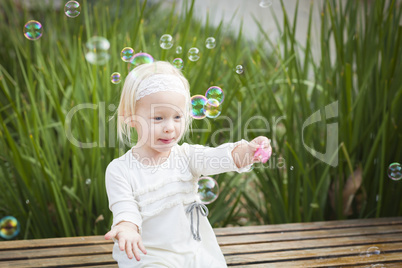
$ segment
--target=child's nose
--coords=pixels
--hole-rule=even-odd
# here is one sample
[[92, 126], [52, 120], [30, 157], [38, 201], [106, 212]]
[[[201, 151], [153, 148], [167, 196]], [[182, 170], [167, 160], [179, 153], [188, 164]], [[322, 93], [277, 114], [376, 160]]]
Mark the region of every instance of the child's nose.
[[173, 120], [168, 120], [165, 125], [164, 128], [164, 132], [169, 133], [174, 131], [174, 125], [172, 121]]

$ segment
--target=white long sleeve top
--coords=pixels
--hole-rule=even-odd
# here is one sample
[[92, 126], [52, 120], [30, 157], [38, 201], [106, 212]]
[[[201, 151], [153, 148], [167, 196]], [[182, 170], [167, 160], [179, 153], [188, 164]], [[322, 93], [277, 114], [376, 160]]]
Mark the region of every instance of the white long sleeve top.
[[250, 166], [241, 169], [237, 168], [232, 157], [232, 150], [243, 140], [235, 143], [227, 143], [214, 148], [197, 145], [190, 145], [186, 143], [173, 146], [167, 159], [162, 163], [142, 163], [135, 158], [131, 149], [120, 157], [113, 160], [107, 167], [105, 176], [109, 207], [113, 214], [113, 221], [112, 228], [121, 221], [132, 222], [138, 226], [147, 254], [141, 254], [141, 260], [129, 259], [124, 251], [120, 251], [116, 241], [113, 250], [113, 257], [118, 263], [120, 267], [208, 267], [226, 267], [226, 263], [208, 219], [200, 215], [200, 229], [201, 241], [194, 240], [191, 230], [190, 213], [186, 213], [188, 206], [194, 202], [202, 202], [197, 194], [198, 188], [197, 179], [202, 175], [207, 176], [232, 171], [242, 172], [250, 170]]

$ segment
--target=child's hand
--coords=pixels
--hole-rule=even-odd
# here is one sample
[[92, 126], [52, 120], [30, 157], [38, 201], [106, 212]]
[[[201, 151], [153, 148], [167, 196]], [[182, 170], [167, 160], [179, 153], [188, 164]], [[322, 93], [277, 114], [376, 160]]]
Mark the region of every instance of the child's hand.
[[140, 250], [145, 254], [147, 254], [145, 247], [143, 246], [142, 239], [138, 231], [138, 227], [134, 224], [130, 222], [125, 222], [123, 221], [116, 225], [112, 230], [105, 234], [105, 239], [109, 240], [115, 237], [118, 241], [119, 247], [121, 251], [125, 250], [127, 255], [129, 259], [133, 259], [133, 253], [137, 261], [140, 261], [140, 257], [139, 250]]
[[270, 140], [266, 137], [262, 136], [259, 136], [251, 141], [250, 144], [253, 148], [254, 154], [253, 162], [259, 162], [266, 163], [270, 157], [272, 153], [272, 149], [270, 144]]

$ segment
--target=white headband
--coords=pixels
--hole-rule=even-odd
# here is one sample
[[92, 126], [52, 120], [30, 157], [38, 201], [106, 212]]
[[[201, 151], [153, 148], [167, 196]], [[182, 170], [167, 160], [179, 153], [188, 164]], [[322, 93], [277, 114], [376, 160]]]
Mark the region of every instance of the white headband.
[[137, 91], [136, 100], [138, 100], [150, 94], [155, 93], [162, 91], [171, 91], [179, 93], [185, 96], [187, 100], [189, 94], [180, 78], [176, 75], [170, 74], [154, 74], [141, 82]]

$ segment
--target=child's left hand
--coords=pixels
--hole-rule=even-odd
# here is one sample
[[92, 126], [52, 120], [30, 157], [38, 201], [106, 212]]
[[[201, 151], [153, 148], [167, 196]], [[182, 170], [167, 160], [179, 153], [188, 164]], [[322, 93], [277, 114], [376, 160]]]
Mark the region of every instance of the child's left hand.
[[266, 163], [270, 157], [272, 153], [272, 148], [270, 144], [270, 140], [267, 137], [263, 136], [259, 136], [251, 141], [250, 144], [254, 153], [253, 163], [254, 162], [259, 162]]

